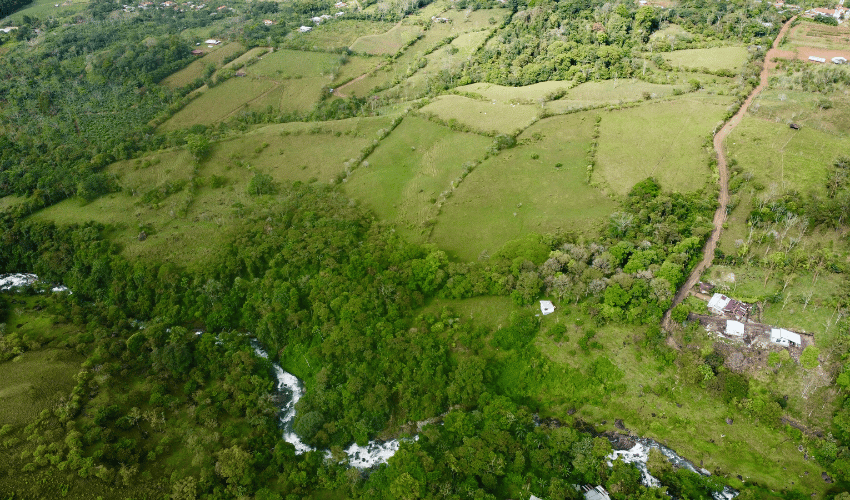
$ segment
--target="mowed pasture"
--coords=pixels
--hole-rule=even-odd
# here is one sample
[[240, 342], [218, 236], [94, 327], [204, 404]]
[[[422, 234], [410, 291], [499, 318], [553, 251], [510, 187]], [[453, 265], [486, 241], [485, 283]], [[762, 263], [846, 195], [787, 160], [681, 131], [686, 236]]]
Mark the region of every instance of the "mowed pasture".
[[703, 187], [711, 174], [708, 164], [710, 149], [705, 147], [714, 129], [721, 121], [732, 99], [715, 96], [689, 95], [678, 99], [650, 102], [640, 106], [619, 110], [600, 111], [601, 120], [597, 162], [593, 175], [594, 180], [603, 182], [617, 194], [625, 194], [638, 182], [648, 177], [654, 177], [665, 190], [684, 192], [692, 191]]
[[245, 72], [244, 77], [233, 77], [210, 89], [204, 88], [198, 96], [161, 126], [165, 131], [189, 127], [196, 124], [211, 124], [229, 119], [242, 110], [264, 110], [269, 106], [280, 112], [302, 112], [310, 110], [320, 98], [322, 89], [329, 84], [336, 70], [342, 63], [341, 56], [336, 54], [286, 50], [279, 50], [258, 59], [255, 64], [242, 69], [239, 60], [245, 58], [248, 53], [227, 65]]
[[737, 71], [747, 62], [749, 55], [746, 48], [741, 46], [728, 46], [699, 49], [693, 49], [679, 50], [662, 54], [664, 59], [674, 67], [700, 69], [706, 69], [710, 71], [717, 71], [722, 70]]
[[850, 148], [850, 138], [847, 134], [839, 135], [804, 126], [797, 130], [793, 130], [784, 122], [767, 121], [748, 115], [728, 137], [725, 145], [730, 159], [736, 160], [748, 172], [752, 173], [754, 182], [779, 194], [789, 190], [794, 190], [804, 194], [813, 193], [824, 194], [826, 189], [826, 176], [828, 167], [840, 156], [846, 156]]
[[3, 382], [0, 392], [0, 427], [7, 424], [16, 425], [28, 424], [34, 420], [42, 410], [48, 410], [62, 398], [68, 396], [76, 383], [73, 377], [77, 373], [84, 358], [72, 350], [49, 348], [40, 350], [26, 352], [8, 361], [0, 363], [0, 378]]
[[173, 88], [178, 88], [187, 85], [204, 76], [206, 69], [209, 65], [213, 65], [216, 69], [221, 68], [225, 60], [229, 58], [245, 52], [245, 48], [241, 43], [233, 42], [211, 48], [204, 46], [202, 50], [207, 51], [204, 55], [198, 58], [182, 69], [175, 72], [162, 80], [161, 84]]
[[[357, 118], [328, 122], [277, 124], [259, 128], [237, 137], [213, 145], [210, 156], [194, 172], [195, 164], [188, 152], [181, 148], [162, 151], [141, 159], [122, 161], [111, 165], [108, 171], [117, 175], [121, 190], [84, 205], [77, 199], [70, 199], [35, 213], [32, 218], [70, 224], [92, 220], [113, 226], [112, 237], [128, 258], [171, 262], [193, 268], [207, 266], [222, 250], [222, 243], [240, 226], [245, 213], [262, 204], [265, 198], [249, 195], [247, 185], [257, 172], [269, 175], [282, 186], [296, 181], [328, 183], [344, 172], [346, 161], [359, 155], [361, 150], [380, 137], [380, 130], [390, 126], [393, 117], [372, 118]], [[140, 242], [138, 236], [143, 228], [149, 236]]]
[[532, 233], [542, 234], [562, 230], [592, 230], [616, 208], [615, 203], [585, 181], [587, 151], [590, 146], [596, 115], [589, 113], [577, 113], [540, 120], [518, 136], [520, 144], [484, 161], [466, 177], [443, 207], [430, 240], [459, 259], [474, 260], [483, 250], [493, 254], [507, 242]]
[[503, 104], [491, 101], [483, 101], [455, 95], [444, 95], [438, 97], [422, 109], [422, 113], [431, 113], [448, 122], [454, 121], [480, 132], [489, 132], [493, 131], [497, 133], [512, 134], [524, 129], [537, 119], [541, 109], [539, 105], [509, 104]]
[[466, 163], [483, 157], [492, 140], [476, 134], [457, 132], [419, 117], [412, 116], [404, 119], [367, 159], [368, 166], [360, 166], [346, 181], [345, 190], [352, 197], [363, 201], [383, 220], [398, 224], [398, 228], [415, 240], [420, 240], [436, 215], [436, 202], [443, 193], [451, 190], [453, 182], [460, 178]]
[[422, 33], [421, 27], [404, 25], [400, 22], [384, 33], [361, 36], [350, 45], [350, 50], [356, 53], [361, 53], [371, 55], [392, 55], [397, 53], [404, 47]]

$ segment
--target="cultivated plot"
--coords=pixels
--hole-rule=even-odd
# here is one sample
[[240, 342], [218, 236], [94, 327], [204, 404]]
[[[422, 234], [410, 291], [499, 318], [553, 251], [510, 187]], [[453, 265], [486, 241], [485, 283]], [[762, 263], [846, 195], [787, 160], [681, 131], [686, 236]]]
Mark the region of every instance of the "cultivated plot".
[[410, 26], [404, 25], [400, 22], [384, 33], [378, 34], [361, 36], [354, 41], [350, 47], [350, 51], [371, 55], [391, 55], [395, 54], [423, 32], [419, 26]]
[[676, 89], [683, 90], [683, 86], [655, 84], [633, 79], [613, 80], [597, 82], [587, 82], [567, 91], [564, 97], [546, 104], [547, 109], [556, 113], [587, 107], [592, 107], [666, 97], [672, 95]]
[[238, 55], [245, 51], [245, 47], [237, 41], [223, 45], [200, 49], [205, 51], [205, 54], [192, 62], [184, 68], [170, 75], [161, 81], [162, 84], [172, 88], [178, 88], [189, 84], [200, 78], [204, 78], [207, 67], [211, 65], [217, 69], [223, 66], [225, 60]]
[[585, 182], [587, 157], [596, 116], [586, 112], [543, 119], [521, 133], [519, 145], [483, 162], [468, 176], [445, 204], [432, 234], [432, 241], [458, 258], [474, 261], [483, 250], [493, 254], [507, 242], [531, 233], [542, 234], [555, 231], [590, 230], [615, 209], [615, 204], [598, 190]]
[[727, 111], [732, 99], [715, 96], [692, 95], [678, 99], [652, 102], [637, 107], [615, 111], [601, 111], [601, 119], [597, 163], [593, 176], [597, 180], [604, 181], [615, 193], [625, 194], [638, 182], [648, 177], [654, 177], [665, 190], [684, 192], [692, 191], [703, 187], [711, 174], [708, 164], [710, 149], [706, 148], [706, 142]]

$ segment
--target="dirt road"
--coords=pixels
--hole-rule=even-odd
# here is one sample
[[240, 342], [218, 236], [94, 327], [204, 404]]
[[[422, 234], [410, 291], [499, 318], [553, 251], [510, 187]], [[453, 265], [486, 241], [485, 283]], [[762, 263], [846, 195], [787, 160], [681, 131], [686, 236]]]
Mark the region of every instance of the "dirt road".
[[796, 16], [785, 23], [770, 49], [765, 56], [759, 85], [753, 89], [735, 115], [727, 121], [715, 135], [713, 143], [717, 156], [717, 164], [719, 175], [719, 205], [715, 213], [713, 221], [713, 230], [705, 246], [702, 259], [676, 294], [670, 308], [665, 314], [662, 323], [663, 327], [669, 331], [671, 326], [670, 319], [672, 308], [681, 303], [698, 281], [703, 271], [712, 264], [715, 250], [721, 234], [723, 225], [726, 219], [729, 196], [728, 186], [729, 182], [728, 164], [724, 148], [724, 141], [734, 128], [740, 123], [754, 99], [767, 87], [769, 74], [778, 64], [772, 60], [779, 55], [778, 45], [785, 36]]

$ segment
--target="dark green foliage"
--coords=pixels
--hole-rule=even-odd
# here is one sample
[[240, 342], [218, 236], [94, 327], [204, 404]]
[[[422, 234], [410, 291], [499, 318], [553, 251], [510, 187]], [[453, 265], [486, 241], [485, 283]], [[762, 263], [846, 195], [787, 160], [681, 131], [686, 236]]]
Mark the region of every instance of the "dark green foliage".
[[502, 349], [518, 349], [530, 343], [534, 338], [539, 328], [539, 321], [531, 312], [524, 310], [525, 311], [512, 313], [511, 318], [511, 325], [501, 328], [494, 333], [492, 341], [493, 345]]
[[31, 2], [31, 0], [0, 0], [0, 18], [3, 18], [20, 9]]
[[262, 173], [256, 173], [252, 178], [248, 185], [247, 190], [248, 193], [254, 196], [277, 194], [278, 188], [277, 184], [270, 175]]
[[831, 16], [827, 16], [822, 14], [817, 14], [813, 19], [814, 23], [815, 22], [832, 26], [838, 26], [838, 20]]

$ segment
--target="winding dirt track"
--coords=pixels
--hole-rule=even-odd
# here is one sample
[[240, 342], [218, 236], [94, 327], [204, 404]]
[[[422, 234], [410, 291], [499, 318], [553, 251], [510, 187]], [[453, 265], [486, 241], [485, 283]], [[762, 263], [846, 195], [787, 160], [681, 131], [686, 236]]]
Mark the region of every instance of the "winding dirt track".
[[670, 307], [665, 314], [662, 323], [663, 327], [669, 331], [671, 327], [670, 315], [673, 307], [681, 303], [698, 281], [703, 271], [712, 264], [716, 247], [719, 240], [726, 217], [729, 198], [728, 186], [729, 182], [729, 175], [727, 159], [724, 149], [724, 141], [731, 132], [742, 120], [752, 102], [767, 86], [770, 71], [777, 66], [773, 59], [779, 56], [778, 45], [785, 36], [796, 16], [788, 20], [784, 25], [774, 41], [772, 46], [765, 56], [758, 86], [754, 88], [735, 115], [726, 122], [714, 136], [713, 144], [717, 155], [717, 164], [719, 175], [719, 205], [715, 213], [713, 221], [713, 230], [704, 248], [702, 260], [693, 270], [687, 280], [677, 292]]

